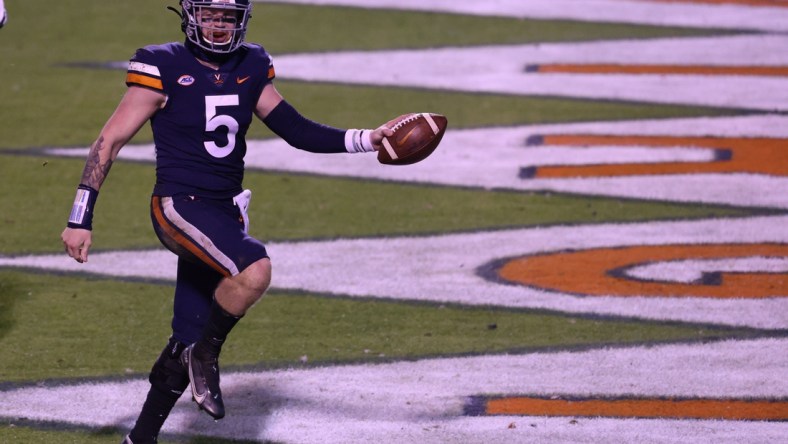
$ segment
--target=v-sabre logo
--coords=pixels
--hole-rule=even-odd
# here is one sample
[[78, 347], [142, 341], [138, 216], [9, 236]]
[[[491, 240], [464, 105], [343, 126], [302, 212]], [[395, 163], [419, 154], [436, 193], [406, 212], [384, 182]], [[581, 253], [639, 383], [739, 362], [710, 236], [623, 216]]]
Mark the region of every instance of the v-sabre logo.
[[226, 73], [222, 73], [214, 72], [216, 73], [211, 73], [207, 74], [208, 79], [215, 85], [219, 87], [222, 87], [225, 83], [229, 75]]
[[188, 86], [192, 85], [195, 81], [194, 77], [190, 75], [181, 75], [177, 81], [178, 84], [184, 86]]

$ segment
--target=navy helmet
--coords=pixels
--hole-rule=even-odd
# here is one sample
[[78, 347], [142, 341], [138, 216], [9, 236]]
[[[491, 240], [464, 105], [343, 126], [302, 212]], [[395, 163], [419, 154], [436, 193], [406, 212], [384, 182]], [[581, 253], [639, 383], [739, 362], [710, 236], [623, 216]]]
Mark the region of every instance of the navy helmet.
[[[187, 0], [180, 0], [182, 11], [182, 29], [189, 41], [209, 54], [216, 55], [231, 54], [243, 44], [252, 7], [250, 0], [205, 0], [201, 1]], [[209, 31], [226, 32], [230, 34], [230, 38], [220, 42], [215, 42], [204, 37], [203, 30]], [[216, 9], [235, 13], [216, 18], [211, 17]], [[222, 21], [224, 26], [218, 26], [217, 21]], [[207, 14], [204, 10], [211, 10]]]

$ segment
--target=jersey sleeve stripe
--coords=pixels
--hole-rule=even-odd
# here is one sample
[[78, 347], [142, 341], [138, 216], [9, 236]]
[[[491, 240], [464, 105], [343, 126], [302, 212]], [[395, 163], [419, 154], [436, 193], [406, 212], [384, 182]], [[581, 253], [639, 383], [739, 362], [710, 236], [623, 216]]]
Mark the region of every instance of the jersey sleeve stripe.
[[273, 66], [269, 66], [267, 77], [269, 81], [275, 77], [275, 71]]
[[156, 66], [134, 61], [130, 61], [128, 67], [128, 71], [133, 71], [146, 74], [155, 77], [161, 77], [160, 71]]
[[126, 82], [128, 84], [134, 84], [150, 88], [161, 91], [163, 91], [163, 85], [161, 79], [149, 77], [131, 72], [127, 73]]

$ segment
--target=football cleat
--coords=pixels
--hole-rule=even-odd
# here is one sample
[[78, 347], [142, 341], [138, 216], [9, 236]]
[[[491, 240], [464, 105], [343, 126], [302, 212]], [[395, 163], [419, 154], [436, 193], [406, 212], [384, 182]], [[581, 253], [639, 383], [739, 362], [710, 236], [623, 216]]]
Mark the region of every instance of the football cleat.
[[217, 358], [206, 361], [198, 360], [193, 353], [194, 343], [185, 349], [181, 355], [181, 360], [183, 365], [187, 369], [192, 391], [192, 398], [199, 408], [206, 411], [209, 415], [218, 420], [225, 416], [225, 410], [219, 385], [220, 379], [218, 362]]

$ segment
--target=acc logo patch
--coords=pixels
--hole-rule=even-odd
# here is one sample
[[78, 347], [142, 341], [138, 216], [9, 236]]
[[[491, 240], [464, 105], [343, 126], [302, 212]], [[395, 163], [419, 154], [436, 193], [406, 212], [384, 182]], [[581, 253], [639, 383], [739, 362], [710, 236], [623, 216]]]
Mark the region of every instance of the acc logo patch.
[[182, 75], [177, 81], [178, 84], [184, 86], [188, 86], [192, 85], [195, 81], [194, 77], [190, 75]]

